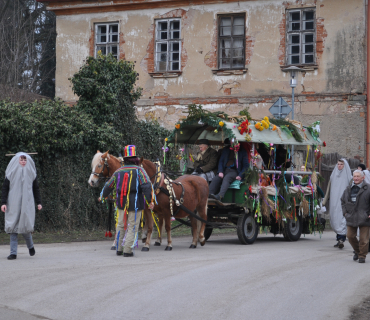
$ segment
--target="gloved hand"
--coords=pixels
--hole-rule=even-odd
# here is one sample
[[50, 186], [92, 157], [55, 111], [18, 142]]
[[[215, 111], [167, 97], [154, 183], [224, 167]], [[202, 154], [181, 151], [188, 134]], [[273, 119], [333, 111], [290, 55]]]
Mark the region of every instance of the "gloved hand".
[[198, 166], [195, 171], [200, 174], [204, 172], [203, 171], [201, 167], [199, 166]]

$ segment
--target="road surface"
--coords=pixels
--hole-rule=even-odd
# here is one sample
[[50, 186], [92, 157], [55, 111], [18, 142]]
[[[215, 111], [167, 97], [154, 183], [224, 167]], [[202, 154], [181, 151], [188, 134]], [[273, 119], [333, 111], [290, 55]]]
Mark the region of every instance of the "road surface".
[[370, 294], [370, 259], [363, 265], [352, 260], [352, 250], [347, 241], [343, 250], [333, 248], [335, 241], [334, 232], [328, 231], [320, 238], [319, 234], [303, 237], [297, 242], [285, 242], [282, 236], [260, 235], [254, 245], [241, 245], [234, 234], [211, 237], [204, 247], [188, 248], [191, 242], [190, 237], [173, 238], [173, 251], [164, 251], [164, 247], [151, 247], [149, 252], [136, 251], [133, 259], [115, 255], [108, 242], [90, 242], [35, 245], [36, 255], [31, 258], [25, 245], [19, 245], [17, 260], [8, 262], [9, 246], [0, 246], [0, 319], [23, 319], [27, 320], [46, 319], [176, 319], [252, 319], [256, 320], [285, 319], [315, 320], [320, 319], [349, 319], [352, 308]]

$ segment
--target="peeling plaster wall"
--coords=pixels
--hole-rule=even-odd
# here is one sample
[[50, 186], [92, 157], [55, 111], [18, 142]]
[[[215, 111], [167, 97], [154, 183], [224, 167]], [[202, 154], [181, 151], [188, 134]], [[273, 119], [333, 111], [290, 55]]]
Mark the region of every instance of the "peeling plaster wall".
[[[316, 120], [322, 120], [322, 137], [328, 144], [327, 152], [337, 152], [352, 157], [356, 155], [364, 156], [365, 107], [366, 96], [361, 95], [365, 92], [366, 70], [365, 13], [364, 0], [301, 0], [295, 1], [268, 0], [264, 1], [243, 1], [204, 5], [183, 6], [175, 9], [167, 8], [134, 11], [57, 16], [57, 56], [56, 93], [59, 98], [72, 102], [78, 99], [73, 94], [68, 78], [78, 70], [86, 57], [93, 52], [92, 30], [95, 22], [119, 21], [120, 25], [121, 40], [120, 49], [127, 60], [136, 61], [136, 70], [140, 74], [138, 83], [143, 89], [143, 97], [137, 103], [139, 117], [156, 118], [164, 125], [170, 128], [181, 116], [189, 103], [200, 103], [211, 110], [222, 110], [234, 115], [244, 107], [249, 107], [254, 118], [268, 114], [268, 108], [280, 96], [290, 103], [291, 89], [289, 85], [289, 75], [281, 71], [285, 49], [285, 9], [294, 6], [304, 6], [311, 5], [316, 7], [317, 31], [317, 69], [300, 74], [296, 90], [295, 113], [296, 119], [308, 124]], [[149, 54], [153, 49], [154, 19], [177, 16], [182, 18], [182, 47], [187, 55], [183, 57], [181, 75], [174, 78], [153, 78], [150, 74], [150, 65], [153, 61]], [[217, 14], [240, 13], [246, 13], [246, 70], [240, 74], [224, 75], [215, 74], [211, 69], [217, 69]]]

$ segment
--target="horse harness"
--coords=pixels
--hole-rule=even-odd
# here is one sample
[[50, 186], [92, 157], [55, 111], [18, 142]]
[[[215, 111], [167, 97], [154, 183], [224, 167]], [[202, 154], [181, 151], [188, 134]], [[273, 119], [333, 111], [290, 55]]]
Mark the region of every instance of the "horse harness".
[[108, 178], [110, 177], [109, 170], [109, 165], [106, 157], [104, 160], [103, 168], [101, 172], [99, 174], [94, 171], [91, 172], [93, 173], [90, 173], [98, 177], [98, 179], [102, 180], [107, 179], [104, 175], [103, 173], [106, 167], [108, 171]]
[[[154, 192], [157, 196], [161, 192], [168, 196], [169, 198], [171, 214], [172, 216], [176, 216], [180, 210], [183, 206], [184, 200], [185, 189], [181, 182], [175, 182], [166, 175], [168, 174], [161, 172], [161, 166], [159, 161], [155, 162], [156, 167], [156, 171], [155, 175], [151, 177], [151, 179], [155, 177], [155, 181], [153, 185]], [[173, 188], [173, 184], [181, 186], [182, 190], [181, 194], [180, 199], [176, 199], [176, 194]], [[173, 211], [173, 200], [178, 208], [175, 213]]]

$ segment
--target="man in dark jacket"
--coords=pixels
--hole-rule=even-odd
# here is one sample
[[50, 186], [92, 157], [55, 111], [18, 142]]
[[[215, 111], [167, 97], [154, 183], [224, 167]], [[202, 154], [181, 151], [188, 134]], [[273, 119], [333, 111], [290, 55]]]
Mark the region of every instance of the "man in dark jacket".
[[210, 198], [214, 199], [219, 200], [224, 196], [231, 183], [236, 180], [243, 180], [246, 171], [249, 167], [249, 164], [247, 152], [243, 149], [241, 147], [237, 153], [237, 160], [236, 157], [236, 152], [230, 148], [230, 139], [225, 139], [224, 144], [226, 145], [222, 150], [221, 155], [218, 166], [218, 175], [215, 176], [212, 181], [209, 188]]
[[197, 156], [196, 160], [194, 162], [194, 170], [193, 175], [197, 175], [202, 177], [208, 181], [212, 181], [214, 177], [217, 170], [218, 155], [217, 151], [210, 147], [209, 146], [209, 139], [200, 139], [198, 142], [200, 151]]
[[[341, 202], [343, 214], [346, 220], [347, 228], [347, 238], [355, 252], [353, 259], [354, 260], [364, 264], [368, 250], [370, 222], [370, 185], [364, 182], [364, 173], [358, 169], [353, 174], [353, 181], [351, 185], [346, 188], [341, 198]], [[360, 241], [356, 238], [358, 227], [360, 231]]]
[[[117, 219], [117, 227], [116, 231], [117, 237], [116, 255], [122, 255], [126, 257], [134, 256], [132, 250], [137, 242], [138, 238], [138, 233], [141, 216], [146, 201], [150, 203], [149, 207], [152, 211], [154, 205], [152, 202], [152, 187], [150, 179], [144, 169], [139, 166], [140, 159], [136, 157], [136, 148], [132, 145], [127, 145], [124, 150], [124, 166], [115, 171], [113, 175], [103, 188], [102, 192], [102, 196], [105, 200], [113, 190], [116, 190], [116, 204], [118, 208]], [[125, 234], [125, 229], [127, 232], [123, 249], [122, 242]]]

